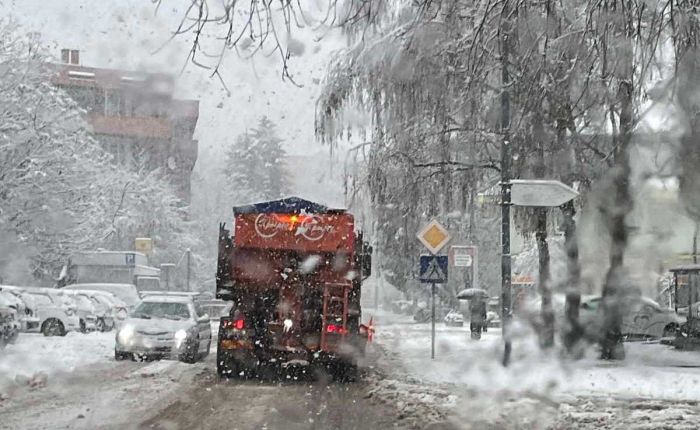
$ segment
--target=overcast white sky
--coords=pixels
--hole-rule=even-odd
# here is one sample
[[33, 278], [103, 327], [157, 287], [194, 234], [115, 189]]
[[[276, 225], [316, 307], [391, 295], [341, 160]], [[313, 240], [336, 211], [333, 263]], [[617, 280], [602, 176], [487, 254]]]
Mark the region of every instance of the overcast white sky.
[[[291, 71], [302, 89], [281, 80], [279, 56], [256, 56], [253, 61], [241, 59], [233, 52], [227, 52], [223, 77], [231, 93], [229, 97], [217, 79], [209, 77], [207, 71], [189, 64], [179, 78], [178, 97], [200, 99], [200, 115], [196, 135], [200, 142], [200, 159], [219, 153], [222, 147], [247, 127], [254, 124], [259, 116], [265, 114], [278, 124], [280, 133], [288, 143], [288, 152], [295, 154], [315, 153], [323, 149], [314, 139], [314, 105], [330, 54], [342, 45], [337, 34], [326, 35], [321, 41], [315, 40], [319, 34], [308, 30], [300, 30], [293, 35], [303, 43], [304, 54], [290, 61]], [[189, 0], [164, 0], [156, 16], [152, 0], [0, 0], [0, 10], [3, 16], [12, 15], [27, 32], [40, 32], [45, 43], [58, 58], [61, 47], [81, 49], [81, 64], [89, 66], [161, 71], [179, 74], [185, 61], [191, 40], [183, 37], [176, 39], [157, 52], [177, 25]], [[313, 1], [302, 2], [312, 7]]]

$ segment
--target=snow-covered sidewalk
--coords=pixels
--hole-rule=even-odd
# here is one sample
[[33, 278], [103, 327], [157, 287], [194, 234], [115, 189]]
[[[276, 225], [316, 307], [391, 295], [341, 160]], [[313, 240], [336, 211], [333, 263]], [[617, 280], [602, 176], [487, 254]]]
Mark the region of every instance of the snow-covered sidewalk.
[[447, 327], [442, 323], [436, 323], [436, 359], [430, 360], [430, 324], [416, 324], [408, 317], [381, 312], [374, 317], [377, 342], [394, 353], [405, 368], [418, 378], [437, 383], [454, 383], [489, 392], [509, 391], [551, 396], [582, 395], [610, 395], [625, 397], [683, 400], [695, 400], [700, 398], [700, 353], [675, 350], [659, 343], [630, 342], [625, 344], [627, 359], [620, 362], [603, 362], [596, 359], [593, 350], [583, 359], [578, 361], [561, 360], [556, 353], [543, 353], [538, 349], [536, 337], [526, 330], [518, 330], [514, 336], [512, 365], [505, 369], [501, 364], [503, 348], [500, 329], [491, 329], [478, 341], [470, 340], [468, 327], [459, 328]]
[[501, 364], [503, 348], [500, 330], [491, 328], [478, 342], [470, 339], [468, 324], [462, 328], [446, 327], [442, 322], [436, 323], [436, 359], [430, 359], [430, 324], [417, 324], [409, 317], [365, 308], [365, 318], [374, 317], [377, 345], [386, 350], [391, 360], [386, 366], [397, 369], [389, 383], [404, 391], [413, 392], [418, 399], [436, 404], [455, 416], [459, 428], [482, 428], [487, 425], [496, 428], [656, 428], [669, 425], [673, 428], [695, 428], [695, 421], [677, 421], [679, 417], [700, 419], [700, 414], [693, 412], [700, 392], [700, 353], [679, 351], [657, 343], [625, 343], [627, 359], [621, 362], [604, 362], [596, 359], [593, 349], [584, 359], [576, 361], [562, 360], [556, 352], [542, 353], [538, 347], [536, 337], [524, 327], [516, 328], [511, 366], [504, 368]]

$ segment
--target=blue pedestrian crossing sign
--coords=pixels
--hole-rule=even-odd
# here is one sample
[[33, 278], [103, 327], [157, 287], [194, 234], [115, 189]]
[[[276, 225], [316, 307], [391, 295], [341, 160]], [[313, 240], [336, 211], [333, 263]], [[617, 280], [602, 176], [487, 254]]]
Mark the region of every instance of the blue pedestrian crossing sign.
[[446, 283], [448, 278], [448, 256], [444, 255], [420, 255], [420, 281], [423, 283]]

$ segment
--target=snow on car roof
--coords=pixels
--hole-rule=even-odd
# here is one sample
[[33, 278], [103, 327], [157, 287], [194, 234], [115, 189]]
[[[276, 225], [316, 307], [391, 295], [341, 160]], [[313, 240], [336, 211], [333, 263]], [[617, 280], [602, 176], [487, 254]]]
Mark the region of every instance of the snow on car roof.
[[132, 284], [124, 283], [79, 283], [77, 284], [73, 284], [63, 287], [63, 289], [80, 290], [85, 290], [105, 288], [125, 288], [136, 287]]
[[189, 296], [184, 296], [162, 295], [148, 295], [142, 299], [142, 302], [146, 302], [153, 303], [153, 302], [160, 303], [193, 303], [193, 298]]

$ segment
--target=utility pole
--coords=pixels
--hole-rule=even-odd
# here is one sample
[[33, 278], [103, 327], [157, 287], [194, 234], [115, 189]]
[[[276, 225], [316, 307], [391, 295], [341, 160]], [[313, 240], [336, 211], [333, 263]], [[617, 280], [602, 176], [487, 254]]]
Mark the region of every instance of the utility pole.
[[509, 91], [510, 79], [508, 71], [510, 37], [509, 10], [508, 4], [509, 0], [506, 0], [501, 21], [500, 35], [501, 49], [501, 76], [502, 80], [501, 105], [501, 129], [503, 137], [501, 148], [501, 214], [502, 218], [501, 229], [502, 254], [501, 259], [501, 273], [502, 277], [501, 294], [501, 305], [502, 335], [504, 339], [504, 345], [503, 366], [509, 366], [511, 351], [510, 327], [511, 313], [511, 265], [510, 242], [510, 208], [511, 204], [510, 163], [511, 159], [510, 124], [510, 98]]
[[431, 285], [431, 359], [435, 359], [435, 309], [436, 289], [436, 285], [434, 281]]
[[191, 291], [190, 289], [191, 269], [191, 249], [187, 248], [186, 252], [187, 260], [186, 265], [187, 263], [187, 268], [186, 291]]
[[378, 311], [379, 305], [379, 285], [382, 281], [381, 265], [380, 258], [380, 247], [376, 245], [377, 253], [376, 261], [377, 271], [377, 279], [375, 283], [374, 294], [374, 306], [375, 312]]

